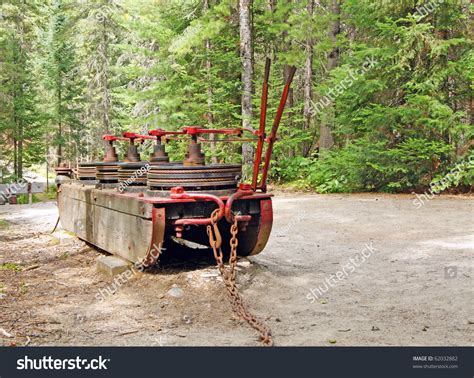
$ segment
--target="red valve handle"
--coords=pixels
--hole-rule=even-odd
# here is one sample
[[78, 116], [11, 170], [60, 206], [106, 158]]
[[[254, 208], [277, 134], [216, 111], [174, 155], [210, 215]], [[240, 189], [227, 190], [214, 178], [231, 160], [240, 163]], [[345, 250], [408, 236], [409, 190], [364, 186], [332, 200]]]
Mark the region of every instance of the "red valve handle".
[[183, 131], [168, 131], [161, 129], [156, 129], [154, 130], [149, 131], [149, 135], [151, 135], [155, 137], [160, 138], [163, 136], [168, 135], [181, 135], [186, 133]]
[[127, 140], [128, 140], [127, 138], [112, 136], [114, 135], [103, 135], [102, 138], [103, 140], [108, 141]]
[[124, 138], [132, 140], [135, 139], [139, 139], [143, 140], [148, 139], [155, 139], [155, 137], [153, 136], [141, 135], [134, 132], [125, 132], [122, 134]]
[[186, 134], [190, 135], [209, 134], [218, 134], [237, 135], [241, 135], [242, 131], [243, 130], [239, 128], [227, 129], [209, 129], [201, 128], [197, 126], [188, 126], [183, 128], [183, 130]]

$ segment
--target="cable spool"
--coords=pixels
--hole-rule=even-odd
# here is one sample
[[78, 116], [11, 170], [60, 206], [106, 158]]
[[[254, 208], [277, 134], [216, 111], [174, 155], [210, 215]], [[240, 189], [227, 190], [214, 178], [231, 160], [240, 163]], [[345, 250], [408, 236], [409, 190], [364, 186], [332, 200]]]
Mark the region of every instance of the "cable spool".
[[119, 166], [117, 162], [103, 162], [101, 163], [97, 163], [96, 172], [96, 179], [99, 180], [99, 183], [108, 184], [118, 183], [119, 179], [118, 173], [119, 169]]
[[55, 172], [57, 176], [64, 176], [69, 178], [72, 174], [72, 169], [64, 164], [65, 163], [61, 163], [61, 165], [55, 168]]
[[77, 170], [77, 178], [80, 180], [96, 180], [96, 166], [100, 163], [94, 162], [90, 162], [88, 163], [80, 163]]
[[235, 192], [242, 174], [242, 169], [241, 165], [222, 164], [213, 164], [215, 165], [199, 166], [169, 165], [151, 165], [148, 174], [147, 184], [150, 191], [169, 191], [172, 187], [181, 186], [187, 191], [197, 192], [198, 191], [224, 191], [230, 193]]
[[119, 184], [123, 187], [133, 186], [134, 187], [139, 186], [143, 186], [143, 187], [147, 185], [147, 170], [148, 162], [135, 162], [131, 163], [118, 163], [118, 180]]

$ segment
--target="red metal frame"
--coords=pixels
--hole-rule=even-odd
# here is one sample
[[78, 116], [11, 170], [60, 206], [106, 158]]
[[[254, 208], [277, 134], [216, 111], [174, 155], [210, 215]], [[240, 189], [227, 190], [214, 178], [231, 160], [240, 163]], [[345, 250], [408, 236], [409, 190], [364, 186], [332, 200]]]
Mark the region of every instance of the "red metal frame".
[[260, 116], [260, 120], [259, 129], [257, 134], [258, 138], [257, 148], [254, 161], [253, 171], [252, 188], [254, 191], [257, 189], [258, 177], [260, 169], [261, 159], [263, 150], [263, 146], [265, 139], [265, 130], [267, 110], [268, 88], [268, 84], [270, 69], [270, 65], [271, 61], [268, 57], [266, 60], [264, 78], [262, 88], [262, 94]]
[[[257, 141], [257, 147], [254, 161], [253, 170], [252, 181], [250, 189], [254, 192], [258, 190], [266, 193], [267, 185], [267, 179], [270, 166], [274, 143], [275, 143], [279, 126], [284, 110], [296, 68], [292, 67], [287, 78], [277, 110], [270, 134], [267, 139], [265, 131], [267, 111], [268, 91], [268, 85], [271, 61], [267, 58], [265, 64], [264, 78], [262, 88], [262, 93], [259, 129], [255, 130], [251, 128], [213, 129], [207, 129], [196, 126], [189, 126], [185, 127], [180, 131], [168, 131], [161, 129], [157, 129], [149, 131], [149, 135], [142, 135], [132, 132], [123, 132], [123, 138], [107, 135], [102, 138], [111, 143], [116, 140], [129, 140], [133, 146], [135, 140], [155, 139], [159, 142], [161, 137], [169, 135], [189, 135], [193, 144], [199, 142], [212, 142]], [[199, 136], [203, 134], [212, 134], [235, 135], [240, 139], [228, 139], [220, 140], [204, 139]], [[252, 133], [258, 139], [244, 139], [240, 138], [244, 131]], [[264, 143], [268, 142], [262, 172], [261, 167]], [[262, 174], [260, 183], [258, 183], [258, 177], [261, 171]], [[177, 138], [167, 137], [168, 140], [176, 139], [180, 140], [183, 138]]]
[[158, 259], [161, 253], [164, 240], [165, 230], [166, 225], [165, 208], [156, 208], [155, 206], [152, 210], [152, 233], [149, 247], [145, 257], [142, 262], [142, 267], [148, 267], [154, 265]]
[[147, 139], [151, 139], [155, 140], [156, 138], [156, 137], [149, 135], [141, 135], [134, 132], [124, 132], [122, 135], [133, 143], [134, 140], [136, 139], [141, 140], [143, 141]]
[[102, 138], [105, 141], [114, 142], [112, 141], [124, 140], [128, 140], [128, 138], [123, 137], [119, 137], [111, 135], [103, 135]]
[[262, 251], [266, 244], [269, 238], [271, 232], [273, 221], [273, 215], [272, 202], [270, 198], [260, 201], [260, 223], [256, 243], [250, 254], [251, 255], [257, 254]]
[[248, 184], [241, 184], [238, 191], [229, 196], [226, 202], [225, 207], [225, 218], [229, 223], [233, 223], [233, 222], [236, 217], [238, 221], [244, 221], [249, 222], [252, 216], [245, 215], [235, 216], [232, 212], [232, 206], [234, 201], [243, 197], [248, 196], [246, 197], [253, 196], [254, 192]]
[[154, 136], [158, 138], [161, 138], [162, 136], [169, 135], [182, 135], [186, 133], [183, 131], [168, 131], [161, 129], [155, 129], [149, 131], [149, 135]]
[[265, 157], [265, 161], [262, 173], [262, 178], [259, 187], [262, 191], [266, 191], [266, 182], [270, 164], [273, 147], [278, 129], [288, 96], [290, 88], [296, 69], [295, 67], [292, 67], [289, 73], [282, 95], [272, 128], [270, 135], [267, 141], [268, 145]]
[[[171, 189], [170, 199], [187, 199], [200, 200], [213, 201], [218, 205], [219, 211], [217, 217], [213, 220], [216, 222], [220, 220], [224, 216], [225, 212], [225, 206], [223, 201], [218, 197], [210, 194], [204, 193], [201, 194], [193, 193], [192, 194], [186, 193], [182, 187], [176, 187]], [[206, 225], [211, 224], [213, 219], [210, 217], [208, 218], [190, 218], [188, 219], [184, 218], [176, 220], [174, 223], [175, 226], [194, 225]]]

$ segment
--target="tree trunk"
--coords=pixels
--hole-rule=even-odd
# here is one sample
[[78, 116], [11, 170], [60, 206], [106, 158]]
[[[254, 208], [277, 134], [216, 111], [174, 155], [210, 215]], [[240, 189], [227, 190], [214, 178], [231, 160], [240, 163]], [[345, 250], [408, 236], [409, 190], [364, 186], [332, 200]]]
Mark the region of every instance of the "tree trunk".
[[58, 111], [57, 109], [58, 117], [58, 136], [57, 157], [57, 165], [59, 166], [62, 160], [62, 113], [61, 115], [62, 109], [62, 80], [61, 75], [59, 72], [58, 84], [57, 82], [58, 88], [58, 105], [57, 103]]
[[[308, 38], [306, 42], [305, 51], [306, 56], [305, 63], [303, 90], [304, 99], [303, 108], [303, 129], [308, 131], [311, 127], [312, 115], [311, 109], [312, 103], [312, 78], [313, 72], [312, 68], [313, 62], [313, 50], [314, 42], [312, 38]], [[309, 19], [313, 16], [314, 5], [314, 0], [308, 0], [307, 10]], [[309, 152], [311, 145], [311, 143], [305, 142], [302, 147], [302, 155], [307, 156]]]
[[110, 101], [108, 85], [108, 41], [107, 36], [106, 17], [104, 17], [102, 21], [103, 26], [103, 30], [101, 47], [102, 63], [103, 63], [102, 70], [102, 94], [103, 116], [102, 114], [103, 131], [105, 134], [109, 134], [109, 121], [110, 105]]
[[[252, 110], [252, 94], [253, 90], [252, 79], [253, 75], [252, 48], [251, 12], [251, 0], [239, 0], [239, 15], [240, 37], [240, 54], [242, 66], [242, 79], [241, 77], [243, 88], [241, 101], [242, 127], [247, 128], [251, 126]], [[249, 143], [243, 143], [242, 150], [244, 169], [244, 179], [247, 178], [246, 172], [252, 161], [252, 151]]]
[[[340, 5], [339, 0], [332, 0], [331, 9], [334, 19], [332, 23], [329, 35], [330, 40], [333, 45], [333, 48], [328, 57], [327, 66], [327, 71], [328, 73], [337, 66], [339, 59], [339, 49], [336, 44], [337, 42], [337, 37], [340, 32]], [[332, 133], [331, 123], [334, 117], [334, 107], [332, 103], [328, 108], [328, 118], [321, 121], [319, 146], [321, 150], [328, 149], [334, 145], [334, 139]]]
[[20, 134], [18, 142], [18, 163], [17, 176], [20, 180], [23, 176], [23, 131], [23, 127], [21, 124], [19, 130]]
[[[293, 118], [294, 114], [293, 110], [294, 102], [293, 88], [291, 86], [288, 92], [288, 97], [286, 103], [286, 108], [288, 109], [287, 114], [288, 116], [286, 124], [290, 131], [293, 127]], [[291, 69], [290, 65], [285, 64], [283, 70], [283, 74], [284, 84], [287, 80]], [[289, 157], [293, 157], [295, 156], [295, 152], [294, 148], [290, 148], [289, 153]]]
[[[293, 89], [294, 88], [290, 87], [286, 104], [288, 118], [287, 119], [286, 124], [289, 129], [292, 129], [293, 125], [293, 118], [294, 114], [292, 110], [294, 104], [294, 100]], [[282, 34], [283, 40], [283, 44], [282, 51], [285, 55], [287, 53], [291, 47], [291, 40], [287, 41], [288, 32], [284, 31]], [[287, 81], [291, 67], [289, 64], [285, 64], [283, 68], [283, 80], [284, 84]], [[293, 157], [295, 154], [294, 148], [289, 148], [289, 157]], [[289, 15], [290, 14], [286, 14], [284, 19], [285, 23], [288, 21]]]
[[[207, 106], [208, 108], [207, 117], [209, 128], [213, 129], [214, 119], [212, 111], [213, 101], [212, 75], [211, 69], [212, 67], [210, 56], [211, 51], [212, 47], [210, 40], [206, 39], [205, 43], [206, 53], [206, 62], [207, 84]], [[211, 162], [214, 164], [218, 164], [216, 144], [216, 134], [210, 134], [211, 144], [210, 142], [211, 154]], [[203, 5], [204, 14], [209, 10], [209, 0], [204, 0]]]
[[[268, 40], [268, 46], [266, 47], [268, 56], [272, 61], [274, 61], [275, 53], [275, 43], [273, 39], [272, 38], [269, 42]], [[276, 5], [276, 0], [268, 0], [267, 7], [268, 11], [269, 11], [273, 14], [274, 14]]]

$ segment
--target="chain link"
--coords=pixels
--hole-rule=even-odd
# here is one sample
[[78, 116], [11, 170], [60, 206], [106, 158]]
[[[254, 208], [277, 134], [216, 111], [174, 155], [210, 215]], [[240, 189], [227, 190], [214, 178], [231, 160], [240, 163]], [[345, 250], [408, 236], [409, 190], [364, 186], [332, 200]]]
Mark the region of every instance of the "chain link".
[[273, 346], [273, 340], [270, 328], [262, 321], [249, 312], [245, 305], [236, 285], [236, 275], [237, 253], [238, 241], [237, 237], [238, 231], [238, 221], [235, 217], [230, 229], [231, 235], [230, 244], [231, 250], [229, 260], [229, 267], [227, 270], [224, 263], [224, 258], [221, 246], [222, 240], [217, 223], [218, 208], [211, 214], [211, 225], [207, 225], [207, 232], [209, 237], [209, 241], [212, 248], [217, 265], [227, 289], [233, 311], [244, 320], [259, 333], [260, 340], [264, 346]]

